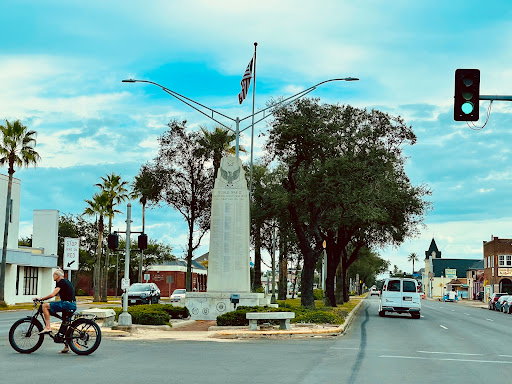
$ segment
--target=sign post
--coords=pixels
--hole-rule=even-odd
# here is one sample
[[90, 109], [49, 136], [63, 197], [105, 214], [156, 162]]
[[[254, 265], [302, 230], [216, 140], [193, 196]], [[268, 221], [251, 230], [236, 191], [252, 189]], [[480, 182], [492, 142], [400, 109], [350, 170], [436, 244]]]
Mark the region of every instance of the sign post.
[[63, 269], [66, 269], [68, 272], [68, 278], [71, 282], [71, 270], [78, 270], [79, 260], [79, 238], [65, 238], [64, 241]]

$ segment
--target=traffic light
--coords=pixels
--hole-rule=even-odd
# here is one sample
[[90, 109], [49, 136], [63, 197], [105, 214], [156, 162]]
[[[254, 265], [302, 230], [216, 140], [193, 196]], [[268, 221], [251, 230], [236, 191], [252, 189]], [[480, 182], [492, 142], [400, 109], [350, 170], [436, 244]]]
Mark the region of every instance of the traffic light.
[[148, 249], [147, 248], [147, 235], [145, 234], [140, 234], [138, 237], [138, 248], [142, 250]]
[[117, 250], [117, 249], [119, 245], [119, 238], [117, 233], [113, 233], [115, 234], [109, 234], [108, 237], [108, 248], [112, 250]]
[[479, 96], [480, 73], [479, 69], [457, 69], [455, 72], [455, 84], [454, 107], [454, 121], [475, 121], [479, 120]]

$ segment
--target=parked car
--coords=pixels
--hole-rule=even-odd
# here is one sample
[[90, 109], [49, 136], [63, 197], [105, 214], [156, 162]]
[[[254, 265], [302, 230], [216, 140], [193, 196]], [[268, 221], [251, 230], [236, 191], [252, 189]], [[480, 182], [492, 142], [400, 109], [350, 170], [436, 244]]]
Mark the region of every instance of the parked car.
[[484, 297], [484, 293], [485, 292], [481, 291], [479, 292], [478, 292], [476, 296], [476, 300], [478, 300], [483, 301]]
[[[160, 291], [155, 283], [135, 283], [130, 286], [128, 293], [128, 305], [151, 304], [158, 304], [160, 300]], [[124, 292], [123, 294], [123, 300], [124, 298]]]
[[175, 289], [172, 294], [170, 298], [171, 303], [174, 303], [179, 302], [185, 298], [186, 293], [186, 289]]
[[509, 314], [511, 314], [512, 312], [512, 296], [511, 296], [506, 300], [504, 301], [501, 308], [502, 312]]
[[503, 312], [505, 304], [512, 298], [512, 296], [505, 294], [498, 298], [498, 299], [495, 303], [495, 310], [502, 312]]
[[495, 304], [501, 296], [506, 295], [508, 294], [506, 293], [492, 293], [488, 301], [488, 309], [490, 310], [494, 310], [495, 308]]
[[386, 312], [406, 313], [410, 313], [413, 318], [420, 319], [421, 301], [416, 279], [406, 278], [389, 278], [385, 280], [379, 300], [379, 316], [383, 317]]

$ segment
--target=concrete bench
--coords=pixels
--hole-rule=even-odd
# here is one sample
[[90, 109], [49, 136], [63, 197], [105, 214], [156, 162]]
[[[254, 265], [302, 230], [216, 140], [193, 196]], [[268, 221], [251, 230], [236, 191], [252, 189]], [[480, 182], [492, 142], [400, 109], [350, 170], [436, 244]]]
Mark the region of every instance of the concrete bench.
[[111, 327], [114, 325], [115, 315], [115, 311], [112, 309], [95, 308], [91, 308], [91, 309], [82, 310], [80, 313], [83, 315], [94, 315], [96, 319], [102, 321], [102, 326], [107, 327]]
[[246, 317], [249, 321], [249, 330], [254, 331], [258, 330], [257, 321], [260, 320], [279, 320], [280, 324], [280, 329], [287, 330], [291, 330], [290, 319], [295, 318], [295, 312], [250, 312], [246, 313]]

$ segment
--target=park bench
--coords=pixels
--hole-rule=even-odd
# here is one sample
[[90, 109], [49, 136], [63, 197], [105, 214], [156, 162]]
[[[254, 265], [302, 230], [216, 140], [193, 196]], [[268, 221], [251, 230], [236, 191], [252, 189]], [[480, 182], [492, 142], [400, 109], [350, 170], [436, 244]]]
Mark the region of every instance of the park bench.
[[258, 330], [257, 321], [260, 320], [279, 320], [280, 324], [280, 329], [287, 330], [291, 330], [290, 319], [295, 318], [295, 312], [246, 312], [246, 317], [249, 321], [249, 330], [254, 331]]

